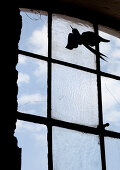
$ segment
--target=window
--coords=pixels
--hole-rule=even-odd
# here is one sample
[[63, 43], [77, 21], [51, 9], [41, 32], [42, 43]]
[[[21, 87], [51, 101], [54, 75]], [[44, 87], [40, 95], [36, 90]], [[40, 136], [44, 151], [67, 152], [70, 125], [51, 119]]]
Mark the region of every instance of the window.
[[[18, 139], [18, 144], [22, 149], [22, 170], [28, 169], [31, 170], [48, 170], [67, 170], [65, 169], [74, 170], [119, 170], [120, 154], [120, 104], [119, 100], [120, 96], [119, 91], [120, 91], [119, 62], [120, 62], [119, 55], [120, 40], [104, 32], [102, 27], [80, 19], [54, 13], [35, 10], [21, 9], [23, 24], [21, 37], [19, 45], [19, 58], [17, 68], [19, 74], [18, 79], [18, 85], [19, 89], [18, 96], [18, 107], [16, 135]], [[77, 48], [70, 50], [66, 48], [68, 38], [68, 34], [72, 32], [72, 28], [76, 28], [81, 33], [88, 31], [93, 32], [97, 37], [99, 33], [104, 38], [110, 40], [110, 42], [106, 42], [96, 43], [94, 48], [95, 54], [88, 48], [82, 44]], [[99, 56], [99, 51], [109, 57], [102, 60]]]

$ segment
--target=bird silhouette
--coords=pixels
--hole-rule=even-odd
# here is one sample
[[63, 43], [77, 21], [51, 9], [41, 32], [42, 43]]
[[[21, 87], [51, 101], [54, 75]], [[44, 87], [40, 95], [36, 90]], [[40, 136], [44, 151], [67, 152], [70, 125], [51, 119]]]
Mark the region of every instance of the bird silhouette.
[[[95, 33], [90, 31], [84, 32], [81, 34], [79, 32], [76, 28], [72, 28], [72, 27], [71, 25], [72, 31], [72, 33], [69, 33], [68, 38], [68, 40], [66, 48], [70, 50], [74, 49], [72, 48], [77, 48], [79, 44], [80, 45], [83, 45], [92, 52], [92, 53], [97, 54], [96, 50], [95, 50], [92, 48], [90, 48], [101, 42], [110, 42], [109, 40], [105, 39], [100, 36], [95, 34]], [[102, 56], [109, 58], [103, 54], [99, 52], [99, 54], [98, 52], [100, 58], [106, 61]]]

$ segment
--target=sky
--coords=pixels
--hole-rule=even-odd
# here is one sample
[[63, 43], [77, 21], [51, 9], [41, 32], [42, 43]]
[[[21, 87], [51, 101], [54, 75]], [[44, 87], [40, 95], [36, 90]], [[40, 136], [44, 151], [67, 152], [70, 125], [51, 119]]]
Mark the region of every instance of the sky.
[[[82, 71], [54, 64], [52, 66], [52, 117], [58, 119], [66, 121], [85, 125], [95, 127], [98, 125], [97, 83], [96, 75]], [[53, 160], [54, 170], [67, 170], [65, 169], [73, 170], [73, 168], [77, 170], [81, 168], [81, 170], [101, 170], [100, 149], [98, 136], [77, 132], [57, 127], [53, 127]], [[35, 59], [21, 55], [19, 55], [19, 59], [16, 68], [18, 71], [18, 85], [19, 89], [18, 94], [18, 110], [30, 114], [46, 117], [47, 115], [47, 65], [46, 61]], [[59, 15], [53, 15], [52, 36], [53, 34], [52, 49], [52, 57], [63, 61], [84, 66], [89, 68], [96, 69], [95, 61], [95, 56], [82, 45], [72, 51], [65, 48], [67, 44], [67, 38], [71, 30], [70, 24], [73, 28], [77, 28], [81, 33], [85, 31], [93, 31], [92, 25], [89, 22], [85, 23], [83, 21], [69, 17], [63, 17]], [[18, 146], [22, 148], [22, 170], [48, 170], [47, 161], [47, 128], [46, 126], [18, 120], [15, 135], [18, 140]], [[47, 14], [41, 12], [36, 14], [21, 12], [23, 23], [21, 36], [19, 44], [19, 49], [42, 55], [46, 57], [48, 56], [48, 48], [47, 41], [48, 43], [47, 26]], [[110, 122], [110, 126], [105, 129], [120, 132], [120, 82], [109, 78], [102, 77], [102, 92], [103, 114], [103, 119], [104, 123]], [[100, 43], [100, 52], [108, 56], [107, 62], [101, 60], [101, 71], [120, 76], [120, 39], [100, 31], [100, 35], [105, 38], [111, 41], [108, 43]], [[106, 154], [107, 170], [118, 170], [118, 164], [120, 161], [120, 141], [117, 139], [111, 139], [106, 137], [105, 140]]]

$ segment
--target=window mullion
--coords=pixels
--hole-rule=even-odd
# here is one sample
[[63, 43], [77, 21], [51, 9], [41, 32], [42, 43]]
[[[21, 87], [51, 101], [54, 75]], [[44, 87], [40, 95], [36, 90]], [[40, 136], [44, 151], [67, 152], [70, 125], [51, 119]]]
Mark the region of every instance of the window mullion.
[[[100, 131], [99, 135], [100, 141], [101, 157], [102, 165], [102, 170], [106, 170], [106, 166], [105, 151], [104, 136], [103, 120], [102, 107], [102, 99], [101, 84], [101, 77], [100, 68], [100, 64], [99, 49], [99, 43], [97, 43], [95, 47], [96, 51], [96, 60], [97, 76], [97, 81], [98, 97], [98, 112], [99, 120], [99, 124], [98, 126]], [[100, 35], [98, 33], [98, 24], [94, 24], [94, 29], [96, 36]]]
[[52, 131], [51, 116], [51, 85], [52, 81], [51, 83], [52, 69], [51, 59], [52, 49], [51, 51], [52, 45], [51, 46], [52, 40], [52, 14], [50, 10], [48, 13], [48, 82], [47, 82], [48, 84], [47, 93], [48, 91], [47, 95], [48, 93], [47, 107], [47, 111], [48, 125], [47, 123], [48, 131], [47, 137], [48, 141], [48, 170], [53, 170], [52, 154]]

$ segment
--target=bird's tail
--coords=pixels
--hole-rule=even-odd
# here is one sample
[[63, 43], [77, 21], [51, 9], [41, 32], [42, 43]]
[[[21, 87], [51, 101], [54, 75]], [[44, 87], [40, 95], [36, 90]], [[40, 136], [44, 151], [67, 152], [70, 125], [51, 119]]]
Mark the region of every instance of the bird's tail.
[[101, 56], [100, 57], [101, 59], [107, 62], [109, 62]]
[[109, 62], [107, 60], [102, 57], [103, 56], [107, 58], [109, 58], [107, 56], [99, 52], [99, 54], [100, 58], [107, 62]]
[[[83, 44], [85, 47], [95, 54], [97, 54], [96, 50], [95, 50], [89, 46], [84, 44]], [[103, 56], [107, 58], [109, 58], [107, 56], [99, 52], [98, 53], [99, 57], [102, 59], [107, 62], [108, 61], [101, 56]]]
[[101, 36], [100, 39], [102, 42], [109, 42], [111, 41], [103, 38]]

